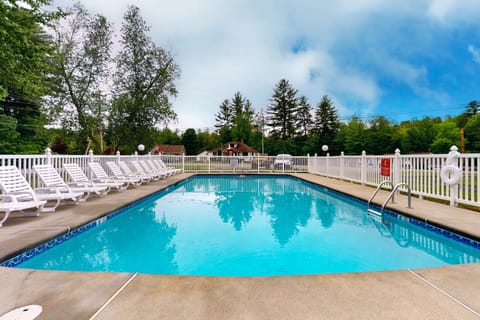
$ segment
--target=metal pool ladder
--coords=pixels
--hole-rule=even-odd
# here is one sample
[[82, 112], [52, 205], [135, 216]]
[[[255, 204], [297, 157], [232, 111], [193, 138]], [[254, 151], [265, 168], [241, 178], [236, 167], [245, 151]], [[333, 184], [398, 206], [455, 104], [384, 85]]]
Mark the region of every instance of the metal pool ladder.
[[[367, 210], [372, 213], [379, 215], [382, 215], [384, 209], [390, 199], [391, 199], [392, 203], [396, 203], [394, 201], [394, 195], [397, 190], [402, 186], [406, 186], [408, 191], [408, 208], [412, 209], [411, 202], [411, 189], [408, 184], [404, 183], [399, 183], [394, 186], [393, 185], [390, 180], [385, 180], [380, 183], [368, 201], [367, 206]], [[379, 191], [383, 185], [388, 184], [392, 185], [392, 190], [385, 201], [384, 202], [381, 208], [381, 212], [378, 212], [370, 208], [371, 201], [372, 201]]]

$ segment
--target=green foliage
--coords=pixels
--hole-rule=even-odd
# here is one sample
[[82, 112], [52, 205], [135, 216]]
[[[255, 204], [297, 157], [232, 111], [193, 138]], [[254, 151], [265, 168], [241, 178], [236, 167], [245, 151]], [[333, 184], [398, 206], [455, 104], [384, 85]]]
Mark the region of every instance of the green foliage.
[[460, 147], [461, 144], [460, 129], [456, 127], [455, 121], [445, 121], [437, 124], [435, 129], [436, 135], [431, 144], [430, 149], [431, 153], [442, 154], [447, 153], [451, 146], [455, 145]]
[[122, 47], [116, 59], [117, 66], [114, 78], [114, 87], [113, 108], [110, 120], [111, 129], [115, 132], [111, 133], [113, 145], [122, 147], [129, 152], [139, 143], [151, 140], [151, 133], [154, 127], [164, 124], [176, 119], [176, 115], [171, 106], [170, 98], [176, 96], [177, 90], [174, 81], [180, 76], [180, 71], [173, 58], [167, 51], [155, 45], [147, 34], [150, 29], [142, 18], [138, 7], [130, 6], [124, 16], [124, 20], [122, 24], [122, 34], [120, 42]]
[[16, 153], [16, 140], [20, 134], [16, 130], [17, 122], [15, 118], [11, 116], [0, 115], [0, 137], [2, 137], [0, 140], [0, 154], [12, 154]]
[[186, 150], [186, 154], [189, 155], [194, 155], [198, 154], [198, 144], [197, 135], [195, 130], [191, 128], [190, 128], [186, 130], [182, 136], [182, 143], [184, 146]]
[[275, 86], [273, 95], [270, 100], [271, 102], [267, 109], [267, 125], [270, 129], [270, 136], [275, 140], [287, 140], [293, 138], [296, 133], [296, 129], [298, 106], [297, 92], [287, 80], [283, 79]]
[[316, 142], [316, 149], [320, 150], [322, 145], [325, 145], [329, 146], [329, 151], [332, 153], [338, 153], [341, 151], [338, 147], [334, 142], [336, 136], [339, 130], [340, 126], [338, 111], [333, 105], [332, 100], [327, 96], [323, 96], [322, 99], [317, 106], [315, 112], [315, 117], [312, 130], [313, 134], [317, 137], [313, 140]]
[[348, 123], [341, 126], [337, 135], [335, 138], [335, 145], [339, 145], [343, 146], [343, 150], [346, 155], [360, 155], [362, 151], [366, 150], [366, 141], [367, 129], [365, 123], [361, 121], [358, 117], [353, 117]]
[[220, 140], [222, 144], [232, 141], [243, 141], [248, 144], [249, 143], [253, 128], [253, 116], [254, 112], [251, 106], [250, 101], [242, 96], [240, 92], [237, 92], [231, 100], [227, 99], [223, 100], [219, 107], [219, 111], [215, 116], [217, 132], [220, 136]]
[[465, 146], [467, 152], [480, 152], [480, 113], [477, 113], [469, 118], [469, 119], [465, 126], [464, 131], [466, 142]]
[[382, 116], [379, 116], [369, 121], [369, 128], [365, 137], [366, 143], [366, 152], [369, 154], [377, 154], [379, 155], [384, 154], [393, 153], [398, 146], [398, 142], [395, 138], [395, 133], [394, 129], [389, 120]]
[[92, 148], [98, 153], [103, 153], [102, 131], [106, 124], [107, 115], [111, 113], [111, 109], [104, 91], [104, 85], [109, 79], [108, 67], [111, 62], [110, 53], [112, 42], [112, 27], [102, 15], [92, 16], [77, 2], [72, 9], [69, 16], [54, 26], [56, 46], [56, 54], [53, 59], [52, 86], [53, 91], [49, 98], [49, 107], [47, 111], [52, 122], [59, 123], [65, 128], [77, 131], [80, 142], [88, 140], [93, 143]]
[[312, 108], [309, 103], [305, 96], [301, 96], [298, 102], [297, 117], [296, 127], [297, 129], [297, 135], [306, 138], [309, 134], [313, 124], [314, 123], [312, 115]]
[[53, 50], [50, 39], [44, 31], [44, 27], [59, 16], [58, 12], [49, 13], [44, 11], [43, 7], [52, 1], [46, 0], [29, 0], [25, 1], [7, 0], [0, 0], [0, 99], [4, 99], [10, 92], [30, 100], [37, 100], [48, 91], [46, 78], [50, 65], [47, 61]]

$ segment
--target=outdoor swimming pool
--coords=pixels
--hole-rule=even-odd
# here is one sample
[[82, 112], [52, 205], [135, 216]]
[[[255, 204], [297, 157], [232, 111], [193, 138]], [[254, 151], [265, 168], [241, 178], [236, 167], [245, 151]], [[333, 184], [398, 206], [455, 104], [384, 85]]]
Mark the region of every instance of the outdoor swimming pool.
[[99, 219], [93, 227], [39, 254], [31, 253], [31, 258], [17, 266], [24, 268], [59, 270], [130, 272], [165, 274], [231, 276], [265, 276], [389, 270], [430, 267], [480, 261], [480, 243], [441, 230], [418, 221], [387, 212], [381, 217], [368, 214], [364, 203], [316, 185], [289, 176], [221, 175], [217, 176], [194, 176], [174, 187], [143, 200], [108, 219]]

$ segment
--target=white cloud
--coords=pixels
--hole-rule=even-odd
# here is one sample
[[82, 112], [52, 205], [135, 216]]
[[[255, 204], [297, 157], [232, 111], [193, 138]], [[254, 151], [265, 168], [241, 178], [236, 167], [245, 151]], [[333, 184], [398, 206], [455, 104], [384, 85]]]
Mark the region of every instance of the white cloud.
[[[466, 12], [464, 16], [474, 16], [470, 12], [479, 13], [477, 0], [431, 0], [415, 1], [393, 0], [351, 0], [335, 1], [293, 0], [279, 2], [275, 0], [209, 0], [201, 1], [107, 0], [103, 1], [86, 0], [82, 1], [91, 12], [104, 14], [118, 26], [129, 2], [139, 7], [144, 18], [151, 27], [150, 35], [157, 44], [172, 52], [182, 71], [181, 79], [177, 83], [179, 94], [177, 99], [173, 101], [175, 111], [179, 114], [178, 128], [198, 128], [213, 127], [215, 114], [222, 99], [230, 98], [238, 91], [248, 98], [257, 110], [265, 109], [276, 85], [280, 79], [285, 78], [314, 104], [318, 103], [324, 94], [331, 96], [343, 115], [375, 110], [385, 93], [381, 85], [382, 81], [392, 81], [407, 85], [417, 95], [434, 97], [437, 93], [430, 88], [428, 66], [421, 63], [412, 62], [409, 53], [424, 52], [432, 49], [426, 43], [410, 41], [414, 35], [429, 35], [432, 30], [427, 26], [421, 29], [427, 21], [454, 21], [465, 18], [459, 13]], [[478, 59], [478, 50], [470, 45], [469, 52]], [[403, 52], [403, 57], [398, 54], [399, 50]]]
[[469, 45], [468, 47], [468, 51], [471, 55], [472, 56], [472, 60], [477, 63], [480, 64], [480, 50], [472, 45]]

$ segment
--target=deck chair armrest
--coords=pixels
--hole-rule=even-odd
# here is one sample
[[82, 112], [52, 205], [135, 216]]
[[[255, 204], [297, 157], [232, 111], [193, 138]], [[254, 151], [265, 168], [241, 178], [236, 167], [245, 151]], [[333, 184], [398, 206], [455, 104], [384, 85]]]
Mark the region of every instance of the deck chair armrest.
[[35, 192], [44, 193], [54, 193], [58, 194], [62, 192], [67, 192], [69, 191], [67, 187], [63, 186], [55, 187], [51, 186], [53, 187], [40, 187], [35, 189]]
[[[16, 197], [14, 195], [8, 194], [0, 194], [0, 202], [1, 202], [17, 203], [18, 202]], [[9, 199], [9, 201], [7, 201], [5, 200]]]
[[94, 186], [92, 182], [77, 182], [73, 183], [69, 183], [68, 186], [73, 187], [82, 187], [86, 188], [84, 187], [90, 188]]
[[21, 191], [19, 192], [9, 193], [2, 196], [7, 196], [9, 197], [16, 202], [19, 202], [23, 200], [36, 200], [36, 197], [34, 193], [29, 191]]

